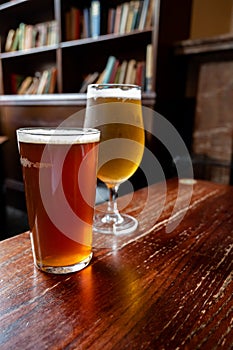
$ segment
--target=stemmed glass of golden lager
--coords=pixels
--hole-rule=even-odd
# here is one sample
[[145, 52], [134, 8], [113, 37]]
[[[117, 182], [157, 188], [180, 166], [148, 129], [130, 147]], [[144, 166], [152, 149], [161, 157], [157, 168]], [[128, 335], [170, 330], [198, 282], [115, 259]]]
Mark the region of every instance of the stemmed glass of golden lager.
[[87, 127], [93, 127], [98, 128], [101, 132], [99, 151], [99, 161], [97, 175], [100, 180], [105, 183], [109, 191], [109, 199], [106, 213], [102, 214], [96, 214], [94, 220], [94, 231], [109, 234], [113, 234], [117, 235], [131, 233], [137, 228], [138, 224], [137, 219], [129, 215], [119, 213], [116, 202], [119, 185], [129, 179], [136, 171], [142, 159], [144, 148], [145, 136], [143, 122], [141, 100], [141, 88], [135, 85], [119, 84], [92, 84], [88, 86], [87, 97], [87, 105], [84, 125]]

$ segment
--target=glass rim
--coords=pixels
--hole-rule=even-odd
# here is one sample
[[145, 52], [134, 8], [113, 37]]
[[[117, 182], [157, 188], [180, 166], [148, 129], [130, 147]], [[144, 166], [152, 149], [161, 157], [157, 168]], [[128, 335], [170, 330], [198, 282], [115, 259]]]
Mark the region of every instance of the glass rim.
[[136, 89], [141, 90], [141, 86], [135, 84], [113, 83], [102, 83], [96, 84], [98, 83], [92, 83], [94, 84], [89, 84], [88, 87], [93, 88], [98, 88], [100, 89], [105, 87], [114, 88], [121, 88], [127, 90], [127, 89], [131, 89], [135, 88]]
[[79, 143], [98, 142], [100, 139], [100, 130], [94, 128], [70, 127], [44, 127], [36, 126], [34, 127], [22, 127], [17, 129], [16, 132], [18, 141], [22, 142], [33, 143], [63, 143], [61, 142], [68, 143]]
[[126, 100], [130, 99], [134, 99], [141, 100], [141, 97], [142, 93], [141, 88], [139, 85], [127, 84], [108, 84], [102, 83], [104, 84], [89, 84], [87, 90], [87, 100], [90, 98], [97, 98], [101, 97], [106, 98], [115, 98], [124, 99], [125, 102]]

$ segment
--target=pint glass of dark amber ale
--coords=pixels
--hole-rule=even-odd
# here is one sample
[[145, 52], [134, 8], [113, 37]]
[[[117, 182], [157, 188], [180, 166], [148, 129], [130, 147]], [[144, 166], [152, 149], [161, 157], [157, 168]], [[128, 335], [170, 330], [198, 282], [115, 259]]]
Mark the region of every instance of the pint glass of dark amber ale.
[[17, 138], [23, 174], [28, 215], [34, 261], [35, 265], [43, 271], [53, 273], [66, 273], [78, 271], [88, 265], [92, 256], [92, 230], [96, 185], [97, 158], [100, 133], [97, 129], [83, 128], [22, 128], [17, 130]]

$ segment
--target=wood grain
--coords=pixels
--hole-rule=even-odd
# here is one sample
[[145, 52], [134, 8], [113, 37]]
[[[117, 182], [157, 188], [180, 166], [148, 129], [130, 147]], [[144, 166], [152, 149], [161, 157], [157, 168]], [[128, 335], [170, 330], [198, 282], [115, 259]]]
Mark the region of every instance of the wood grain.
[[[161, 204], [161, 184], [154, 185], [149, 188], [151, 195], [148, 203], [148, 189], [139, 190], [133, 195], [120, 198], [121, 205], [125, 206], [124, 210], [140, 217], [140, 226], [133, 237], [121, 237], [119, 242], [113, 241], [108, 245], [102, 235], [94, 238], [94, 257], [89, 267], [80, 272], [68, 275], [58, 276], [42, 273], [33, 266], [30, 244], [29, 233], [25, 233], [0, 243], [0, 326], [1, 332], [0, 349], [167, 349], [232, 349], [233, 339], [232, 333], [233, 301], [233, 187], [206, 182], [197, 181], [194, 186], [192, 199], [188, 210], [180, 224], [170, 233], [166, 233], [166, 226], [177, 196], [177, 180], [172, 180], [167, 183], [167, 193], [162, 212], [155, 223], [153, 219]], [[146, 208], [140, 216], [146, 202]], [[185, 202], [185, 191], [182, 198]]]

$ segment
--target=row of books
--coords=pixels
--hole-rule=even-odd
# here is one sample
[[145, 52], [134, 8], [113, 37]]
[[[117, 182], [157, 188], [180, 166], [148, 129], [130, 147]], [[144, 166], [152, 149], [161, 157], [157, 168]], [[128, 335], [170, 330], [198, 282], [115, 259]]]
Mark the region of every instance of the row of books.
[[47, 45], [52, 45], [58, 43], [58, 25], [56, 20], [40, 23], [34, 25], [22, 23], [20, 23], [18, 28], [14, 29], [10, 29], [7, 36], [5, 46], [5, 52], [9, 52], [19, 50], [24, 50]]
[[133, 1], [121, 3], [115, 8], [110, 8], [108, 12], [108, 18], [107, 33], [119, 33], [121, 34], [128, 33], [134, 30], [141, 30], [150, 28], [152, 26], [153, 22], [154, 5], [156, 0], [147, 0], [141, 1], [133, 0]]
[[27, 76], [23, 78], [22, 76], [15, 74], [11, 76], [11, 84], [12, 92], [21, 95], [30, 94], [42, 94], [53, 93], [55, 92], [57, 77], [57, 71], [56, 67], [52, 67], [52, 68], [44, 70], [43, 72], [36, 72], [34, 76]]
[[136, 61], [135, 59], [125, 60], [121, 61], [114, 56], [109, 56], [105, 67], [102, 72], [96, 72], [88, 74], [85, 78], [80, 89], [79, 93], [86, 93], [88, 85], [93, 83], [102, 84], [112, 83], [119, 84], [135, 84], [141, 86], [142, 90], [147, 92], [152, 91], [152, 46], [150, 43], [147, 47], [146, 61]]
[[[154, 5], [155, 0], [135, 0], [122, 3], [113, 8], [108, 9], [106, 26], [103, 25], [102, 20], [101, 6], [99, 0], [92, 0], [90, 7], [81, 9], [73, 6], [65, 13], [65, 40], [77, 40], [83, 38], [97, 38], [101, 33], [101, 26], [106, 29], [106, 33], [119, 33], [121, 34], [130, 32], [137, 29], [141, 30], [149, 28], [152, 24], [153, 19]], [[5, 52], [9, 52], [18, 50], [22, 50], [49, 45], [58, 44], [58, 24], [56, 20], [46, 22], [40, 23], [34, 25], [22, 23], [20, 23], [18, 28], [14, 29], [10, 29], [7, 35], [5, 46]]]
[[96, 0], [92, 0], [90, 7], [81, 9], [73, 6], [65, 13], [65, 40], [75, 40], [83, 38], [90, 38], [88, 37], [97, 38], [101, 33], [101, 30], [106, 32], [101, 34], [110, 34], [112, 33], [121, 34], [128, 33], [134, 30], [141, 30], [150, 28], [153, 24], [153, 17], [155, 0], [134, 0], [122, 3], [114, 7], [110, 7], [107, 12], [107, 18], [102, 12], [100, 1]]
[[97, 38], [100, 34], [100, 27], [101, 23], [100, 22], [100, 1], [93, 0], [90, 7], [81, 9], [73, 6], [65, 13], [65, 40], [75, 40], [83, 38], [90, 38], [88, 37]]

